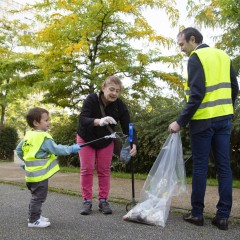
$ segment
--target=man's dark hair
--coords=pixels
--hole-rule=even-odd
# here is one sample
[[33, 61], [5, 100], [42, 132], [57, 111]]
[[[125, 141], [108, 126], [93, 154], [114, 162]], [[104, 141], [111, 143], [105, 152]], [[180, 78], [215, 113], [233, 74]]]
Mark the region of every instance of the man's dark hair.
[[178, 36], [183, 35], [185, 36], [185, 39], [188, 43], [191, 37], [192, 36], [196, 37], [195, 38], [196, 43], [198, 44], [202, 43], [203, 39], [203, 37], [201, 33], [196, 29], [191, 27], [187, 27], [189, 28], [186, 28], [179, 33]]
[[50, 114], [49, 113], [46, 109], [45, 109], [37, 107], [30, 109], [26, 116], [26, 119], [29, 126], [33, 128], [34, 126], [33, 122], [36, 121], [39, 123], [41, 120], [43, 112], [44, 113]]

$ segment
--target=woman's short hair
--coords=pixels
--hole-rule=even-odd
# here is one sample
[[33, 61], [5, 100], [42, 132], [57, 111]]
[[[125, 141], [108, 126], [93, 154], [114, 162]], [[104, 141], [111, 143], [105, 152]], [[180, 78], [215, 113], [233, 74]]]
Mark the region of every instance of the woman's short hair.
[[120, 89], [124, 88], [123, 87], [122, 82], [119, 77], [113, 75], [108, 77], [103, 81], [102, 86], [103, 87], [104, 87], [109, 84], [112, 83], [113, 83], [120, 86]]

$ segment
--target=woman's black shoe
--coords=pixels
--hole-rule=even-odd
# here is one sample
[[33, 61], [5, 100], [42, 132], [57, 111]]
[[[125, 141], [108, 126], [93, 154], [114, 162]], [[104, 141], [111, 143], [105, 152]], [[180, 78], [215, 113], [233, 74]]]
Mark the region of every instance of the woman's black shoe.
[[188, 213], [183, 216], [184, 221], [186, 221], [195, 225], [199, 226], [203, 226], [204, 222], [204, 220], [202, 216], [198, 217], [191, 216], [193, 215], [190, 213]]
[[220, 218], [214, 217], [212, 220], [212, 224], [216, 226], [221, 230], [228, 230], [228, 219], [226, 218]]

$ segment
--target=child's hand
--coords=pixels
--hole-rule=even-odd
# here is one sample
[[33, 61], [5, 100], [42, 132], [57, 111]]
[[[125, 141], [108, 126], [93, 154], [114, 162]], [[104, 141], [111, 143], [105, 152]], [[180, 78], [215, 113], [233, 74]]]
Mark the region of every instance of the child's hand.
[[78, 153], [78, 151], [82, 148], [77, 144], [75, 144], [71, 146], [72, 148], [72, 153], [74, 154]]
[[22, 163], [21, 162], [20, 167], [25, 170], [25, 165], [26, 164]]

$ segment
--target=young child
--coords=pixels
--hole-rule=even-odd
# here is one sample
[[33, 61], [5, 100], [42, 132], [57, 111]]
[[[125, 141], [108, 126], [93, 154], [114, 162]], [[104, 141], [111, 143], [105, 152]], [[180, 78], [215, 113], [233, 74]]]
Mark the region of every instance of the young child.
[[59, 167], [57, 159], [55, 155], [59, 156], [62, 155], [69, 155], [73, 153], [76, 154], [81, 147], [77, 144], [71, 145], [73, 146], [58, 145], [55, 143], [52, 137], [47, 131], [50, 126], [50, 121], [49, 112], [42, 108], [37, 107], [30, 109], [26, 117], [27, 123], [33, 129], [27, 132], [24, 138], [18, 145], [16, 149], [17, 154], [19, 158], [23, 160], [25, 164], [25, 176], [26, 184], [32, 195], [29, 206], [29, 212], [28, 227], [44, 228], [50, 226], [49, 219], [41, 216], [41, 211], [42, 205], [46, 199], [48, 190], [48, 179], [52, 176], [59, 171]]

